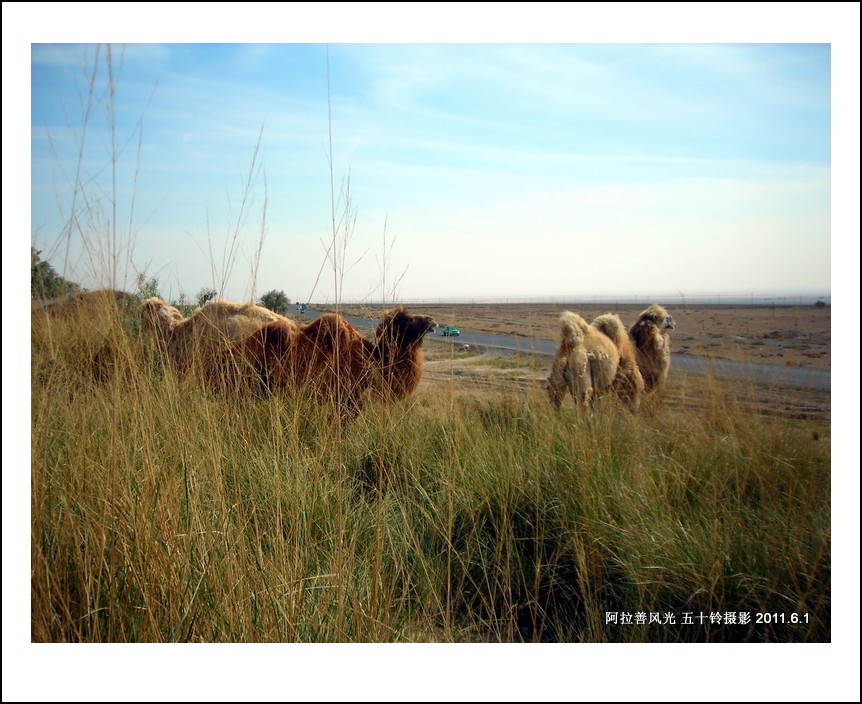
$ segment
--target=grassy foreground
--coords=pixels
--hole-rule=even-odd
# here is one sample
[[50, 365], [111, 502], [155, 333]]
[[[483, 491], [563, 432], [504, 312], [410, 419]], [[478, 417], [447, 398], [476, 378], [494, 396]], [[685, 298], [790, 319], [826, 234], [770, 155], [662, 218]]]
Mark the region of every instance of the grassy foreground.
[[609, 400], [591, 414], [556, 413], [538, 391], [464, 394], [441, 382], [390, 408], [371, 404], [346, 428], [327, 411], [299, 396], [227, 401], [176, 380], [141, 337], [134, 319], [107, 307], [32, 318], [31, 611], [32, 641], [385, 642], [561, 641], [566, 642], [752, 641], [829, 642], [831, 637], [830, 444], [798, 421], [756, 415], [713, 383], [706, 400], [691, 408], [672, 408], [656, 399], [635, 416]]

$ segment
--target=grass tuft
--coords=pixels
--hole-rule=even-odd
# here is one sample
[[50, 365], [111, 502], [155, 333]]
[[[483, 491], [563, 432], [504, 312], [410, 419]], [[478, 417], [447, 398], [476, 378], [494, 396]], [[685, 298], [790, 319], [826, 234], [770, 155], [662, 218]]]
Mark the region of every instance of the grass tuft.
[[[406, 402], [386, 407], [370, 403], [346, 430], [325, 409], [296, 393], [264, 398], [222, 398], [175, 378], [141, 336], [133, 314], [97, 299], [65, 316], [34, 310], [32, 322], [32, 640], [42, 642], [330, 642], [471, 641], [613, 642], [830, 641], [830, 449], [802, 422], [760, 415], [713, 383], [695, 407], [651, 403], [635, 416], [608, 399], [592, 413], [553, 412], [540, 390], [457, 393], [450, 385], [428, 386]], [[737, 613], [774, 615], [769, 623], [731, 624], [724, 620]], [[643, 624], [608, 623], [608, 614], [643, 614]], [[684, 624], [686, 614], [708, 617], [705, 623]]]

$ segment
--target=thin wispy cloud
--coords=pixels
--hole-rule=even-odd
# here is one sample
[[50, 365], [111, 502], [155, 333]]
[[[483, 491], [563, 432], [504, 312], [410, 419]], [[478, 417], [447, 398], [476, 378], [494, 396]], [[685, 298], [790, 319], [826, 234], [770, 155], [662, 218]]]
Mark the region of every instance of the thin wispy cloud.
[[[362, 298], [375, 289], [375, 260], [362, 254], [380, 247], [384, 225], [399, 239], [397, 255], [409, 270], [401, 291], [410, 298], [630, 294], [645, 294], [695, 287], [702, 291], [782, 289], [829, 291], [830, 53], [828, 45], [246, 45], [114, 46], [112, 56], [122, 62], [115, 93], [116, 125], [127, 146], [113, 165], [123, 178], [117, 204], [145, 216], [146, 225], [136, 229], [136, 251], [151, 272], [170, 272], [171, 290], [188, 296], [213, 283], [213, 265], [203, 256], [236, 231], [240, 203], [246, 198], [239, 260], [251, 260], [262, 231], [265, 237], [259, 280], [250, 283], [251, 261], [238, 267], [222, 293], [233, 299], [277, 287], [299, 301], [310, 293], [331, 239], [330, 176], [338, 192], [348, 177], [357, 219], [351, 242], [357, 262], [345, 278], [344, 295]], [[33, 45], [32, 240], [39, 249], [59, 237], [82, 136], [81, 95], [97, 55], [105, 77], [105, 48]], [[107, 118], [94, 112], [87, 130], [88, 148], [82, 162], [90, 184], [103, 189]], [[616, 258], [620, 275], [613, 281], [596, 273], [572, 279], [562, 262]], [[801, 279], [793, 249], [771, 251], [769, 276], [758, 273], [758, 264], [775, 242], [807, 242], [808, 265]], [[662, 280], [644, 272], [638, 251], [662, 252]], [[262, 129], [257, 179], [246, 193], [251, 159]], [[78, 275], [87, 253], [79, 248], [70, 275]], [[329, 281], [315, 290], [323, 299], [334, 295]], [[747, 245], [731, 259], [726, 242]]]

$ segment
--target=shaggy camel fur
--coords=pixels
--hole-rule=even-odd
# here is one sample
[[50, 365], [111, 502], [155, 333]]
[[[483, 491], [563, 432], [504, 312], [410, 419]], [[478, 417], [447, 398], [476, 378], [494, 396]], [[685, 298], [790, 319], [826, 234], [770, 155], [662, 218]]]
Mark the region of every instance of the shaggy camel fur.
[[159, 298], [154, 297], [145, 300], [141, 306], [141, 315], [144, 327], [155, 339], [165, 344], [170, 339], [173, 329], [179, 324], [186, 320], [178, 309], [169, 305]]
[[620, 361], [620, 351], [609, 337], [590, 325], [578, 314], [565, 310], [560, 316], [561, 339], [548, 380], [547, 390], [552, 403], [559, 409], [567, 389], [571, 393], [577, 406], [588, 407], [594, 399], [598, 398], [613, 387]]
[[[85, 372], [83, 379], [106, 382], [121, 369], [125, 374], [130, 371], [127, 349], [127, 333], [134, 329], [140, 303], [138, 298], [122, 291], [103, 289], [83, 292], [50, 300], [33, 300], [31, 304], [31, 344], [35, 354], [53, 359], [63, 359], [65, 371]], [[89, 370], [91, 377], [86, 377]]]
[[330, 400], [348, 416], [355, 415], [361, 408], [366, 388], [389, 402], [404, 398], [413, 392], [421, 379], [424, 359], [421, 344], [425, 335], [437, 326], [431, 317], [410, 315], [403, 306], [386, 313], [377, 329], [374, 341], [366, 339], [339, 314], [326, 314], [301, 328], [281, 321], [268, 324], [232, 347], [233, 357], [249, 362], [267, 389], [290, 388], [307, 388], [324, 400]]
[[78, 314], [83, 311], [87, 316], [100, 309], [123, 312], [137, 304], [137, 298], [123, 291], [107, 289], [82, 292], [49, 300], [44, 300], [33, 299], [31, 307], [33, 313], [43, 313], [54, 316]]
[[645, 391], [645, 383], [637, 362], [637, 352], [619, 316], [615, 314], [607, 313], [597, 317], [592, 321], [591, 325], [611, 339], [617, 347], [620, 357], [617, 373], [613, 384], [613, 388], [617, 395], [635, 412], [639, 409], [641, 399]]
[[645, 384], [645, 391], [650, 392], [665, 382], [667, 377], [670, 364], [670, 339], [665, 330], [674, 328], [675, 324], [673, 319], [661, 305], [653, 304], [643, 311], [629, 330], [629, 334], [636, 348], [637, 362]]
[[157, 298], [151, 298], [142, 303], [142, 318], [145, 326], [155, 338], [176, 369], [182, 373], [194, 370], [209, 378], [231, 344], [244, 338], [253, 332], [270, 323], [276, 323], [296, 327], [293, 322], [265, 308], [251, 304], [240, 304], [223, 301], [209, 301], [185, 319], [178, 309]]

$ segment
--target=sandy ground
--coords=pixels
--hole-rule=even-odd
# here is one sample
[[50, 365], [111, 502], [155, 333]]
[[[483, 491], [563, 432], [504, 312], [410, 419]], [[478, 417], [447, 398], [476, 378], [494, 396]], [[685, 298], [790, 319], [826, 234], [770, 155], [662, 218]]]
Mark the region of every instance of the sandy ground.
[[[670, 332], [672, 355], [688, 354], [752, 363], [764, 363], [826, 369], [831, 369], [831, 309], [811, 307], [694, 306], [668, 309], [677, 324]], [[462, 350], [457, 340], [432, 337], [425, 344], [426, 361], [422, 384], [447, 384], [455, 391], [472, 392], [477, 390], [522, 391], [543, 389], [550, 365], [549, 358], [490, 350], [480, 354], [473, 350]], [[603, 306], [580, 305], [558, 306], [534, 305], [410, 305], [410, 313], [432, 315], [439, 325], [454, 325], [465, 331], [516, 336], [535, 339], [558, 340], [558, 314], [565, 309], [577, 311], [588, 320], [608, 311], [619, 314], [625, 325], [630, 326], [646, 306], [623, 306], [613, 309]], [[796, 420], [814, 421], [820, 432], [827, 432], [831, 416], [831, 394], [827, 391], [780, 389], [744, 382], [723, 380], [721, 390], [737, 403], [761, 413]], [[711, 381], [695, 374], [674, 373], [673, 362], [668, 382], [661, 392], [661, 403], [693, 409], [714, 403], [715, 390], [710, 387]], [[384, 308], [347, 306], [341, 309], [346, 314], [379, 319]]]
[[[676, 328], [670, 332], [672, 354], [688, 354], [753, 363], [766, 363], [825, 369], [831, 369], [831, 308], [810, 306], [692, 306], [688, 307], [668, 307], [668, 312], [674, 317]], [[606, 312], [617, 313], [628, 328], [646, 306], [620, 306], [612, 310], [604, 305], [475, 305], [410, 305], [410, 313], [430, 315], [441, 325], [453, 325], [465, 331], [550, 340], [559, 340], [558, 316], [562, 310], [574, 310], [589, 320]], [[344, 306], [343, 313], [379, 318], [383, 310], [379, 307]]]

